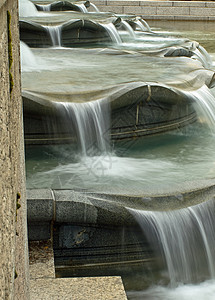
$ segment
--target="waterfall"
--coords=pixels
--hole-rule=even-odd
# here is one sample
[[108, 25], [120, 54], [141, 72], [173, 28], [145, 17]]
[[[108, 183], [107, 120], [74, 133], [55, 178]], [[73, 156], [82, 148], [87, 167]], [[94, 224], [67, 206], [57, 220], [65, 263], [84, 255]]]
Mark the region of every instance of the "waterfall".
[[209, 127], [211, 131], [211, 132], [215, 134], [215, 98], [210, 89], [205, 85], [200, 88], [200, 89], [192, 91], [187, 92], [187, 91], [182, 92], [188, 95], [188, 97], [189, 97], [193, 98], [195, 107], [200, 120], [202, 123], [206, 123]]
[[81, 4], [77, 4], [75, 5], [79, 7], [81, 12], [84, 13], [88, 13], [88, 11], [85, 5], [83, 3]]
[[51, 4], [42, 5], [38, 4], [37, 5], [39, 8], [40, 6], [41, 11], [47, 11], [45, 12], [50, 11], [51, 11]]
[[71, 132], [76, 135], [79, 145], [81, 149], [82, 156], [90, 156], [95, 155], [98, 153], [104, 153], [108, 152], [109, 142], [109, 135], [108, 131], [110, 126], [109, 123], [109, 108], [107, 102], [97, 100], [99, 101], [94, 101], [82, 103], [68, 103], [60, 102], [56, 104], [60, 112], [61, 117], [65, 120], [65, 126], [71, 126]]
[[27, 0], [19, 0], [19, 16], [21, 17], [38, 16], [39, 14], [39, 13], [35, 6], [31, 1]]
[[[199, 282], [197, 281], [210, 277], [212, 280], [215, 276], [215, 209], [214, 200], [206, 202], [195, 206], [173, 211], [145, 211], [132, 209], [128, 209], [134, 216], [140, 225], [149, 242], [153, 246], [154, 250], [159, 252], [163, 257], [167, 267], [169, 280], [172, 287], [176, 286], [180, 283], [184, 283]], [[159, 248], [155, 250], [156, 246]]]
[[32, 51], [31, 50], [24, 42], [20, 41], [20, 49], [21, 63], [21, 67], [22, 71], [26, 71], [35, 70], [36, 65], [37, 67], [37, 62], [35, 57]]
[[62, 25], [59, 25], [55, 26], [44, 26], [44, 27], [47, 31], [49, 33], [52, 43], [52, 44], [55, 48], [57, 46], [61, 46], [61, 35]]
[[126, 30], [132, 38], [135, 38], [135, 32], [134, 31], [127, 21], [122, 20], [121, 22], [125, 28]]
[[112, 23], [107, 23], [109, 24], [101, 24], [106, 30], [110, 37], [112, 41], [113, 42], [117, 44], [121, 44], [122, 42], [122, 41], [118, 32], [115, 27]]
[[137, 20], [135, 22], [139, 27], [142, 31], [147, 31], [151, 32], [151, 29], [147, 23], [147, 22], [141, 19]]
[[206, 52], [205, 48], [200, 45], [199, 44], [198, 48], [200, 52], [205, 57], [204, 61], [206, 61], [206, 65], [209, 67], [211, 67], [213, 63], [211, 58], [207, 51]]
[[198, 48], [196, 48], [193, 52], [197, 58], [202, 64], [205, 68], [210, 68], [212, 65], [212, 61], [210, 56], [207, 52], [203, 47], [199, 45]]
[[91, 3], [90, 2], [90, 6], [92, 6], [96, 12], [100, 12], [98, 8], [95, 4]]

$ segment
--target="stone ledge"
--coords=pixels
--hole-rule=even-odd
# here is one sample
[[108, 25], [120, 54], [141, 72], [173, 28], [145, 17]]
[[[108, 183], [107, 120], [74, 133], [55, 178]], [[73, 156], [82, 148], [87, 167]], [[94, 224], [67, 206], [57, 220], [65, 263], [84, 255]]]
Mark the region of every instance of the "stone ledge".
[[30, 284], [31, 288], [31, 300], [70, 300], [94, 300], [92, 299], [101, 300], [125, 300], [127, 299], [121, 278], [116, 276], [111, 277], [85, 277], [75, 278], [39, 279], [31, 280]]
[[82, 224], [86, 224], [104, 226], [131, 226], [137, 223], [125, 207], [129, 207], [138, 209], [151, 210], [177, 209], [193, 205], [212, 199], [215, 194], [215, 180], [205, 180], [185, 184], [176, 191], [165, 194], [156, 195], [147, 194], [133, 196], [129, 195], [89, 193], [85, 191], [63, 190], [53, 190], [45, 189], [39, 190], [35, 189], [27, 191], [29, 240], [42, 240], [51, 238], [53, 222], [59, 223]]
[[119, 14], [134, 14], [142, 17], [145, 19], [151, 19], [182, 20], [200, 20], [213, 21], [215, 16], [215, 2], [209, 1], [151, 1], [123, 0], [118, 1], [112, 0], [103, 1], [99, 0], [97, 1], [95, 0], [94, 2], [98, 7], [101, 11], [106, 12], [110, 11]]
[[30, 242], [29, 245], [30, 277], [30, 299], [33, 300], [71, 300], [90, 300], [94, 299], [101, 300], [125, 300], [127, 299], [121, 277], [117, 276], [105, 277], [91, 277], [69, 278], [55, 278], [54, 255], [51, 241], [44, 241]]

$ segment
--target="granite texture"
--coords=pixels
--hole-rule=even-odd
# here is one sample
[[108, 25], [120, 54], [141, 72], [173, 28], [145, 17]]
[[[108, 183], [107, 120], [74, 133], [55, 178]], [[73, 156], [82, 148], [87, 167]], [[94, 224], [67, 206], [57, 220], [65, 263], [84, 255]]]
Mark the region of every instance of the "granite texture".
[[55, 278], [54, 257], [51, 239], [46, 241], [40, 241], [30, 242], [29, 244], [30, 282], [30, 299], [33, 300], [68, 300], [95, 300], [123, 300], [127, 299], [123, 285], [120, 277], [96, 277], [88, 278], [90, 277], [78, 278]]
[[48, 240], [44, 241], [34, 241], [29, 243], [29, 263], [30, 279], [47, 278], [55, 278], [54, 256], [53, 251], [51, 240]]
[[84, 277], [80, 278], [74, 278], [52, 279], [39, 279], [31, 280], [31, 300], [70, 300], [123, 300], [127, 299], [120, 277]]
[[[28, 220], [33, 221], [50, 221], [53, 219], [54, 209], [54, 201], [52, 191], [48, 189], [39, 189], [37, 190], [27, 190], [28, 208]], [[35, 201], [35, 196], [36, 194], [37, 201]]]
[[115, 13], [134, 14], [142, 17], [147, 20], [151, 19], [168, 20], [204, 20], [213, 21], [215, 17], [215, 2], [211, 1], [152, 1], [122, 0], [117, 1], [113, 0], [102, 1], [100, 0], [94, 0], [93, 3], [96, 4], [101, 11], [104, 12], [110, 11]]
[[0, 18], [1, 22], [0, 31], [0, 126], [0, 216], [0, 293], [0, 299], [4, 300], [11, 299], [29, 299], [28, 294], [28, 278], [27, 233], [26, 213], [24, 161], [24, 146], [23, 133], [22, 110], [21, 85], [20, 80], [20, 68], [18, 18], [18, 0], [0, 0]]

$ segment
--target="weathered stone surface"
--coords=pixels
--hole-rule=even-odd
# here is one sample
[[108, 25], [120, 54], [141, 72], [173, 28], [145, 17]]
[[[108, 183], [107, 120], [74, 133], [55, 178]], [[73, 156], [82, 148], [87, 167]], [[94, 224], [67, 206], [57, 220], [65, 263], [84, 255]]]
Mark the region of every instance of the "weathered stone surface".
[[52, 299], [55, 300], [59, 299], [70, 300], [85, 300], [89, 299], [90, 300], [94, 299], [103, 300], [126, 300], [127, 298], [123, 287], [122, 282], [120, 277], [103, 277], [87, 278], [81, 277], [83, 278], [75, 278], [53, 279], [37, 279], [31, 281], [31, 300], [48, 300]]
[[[18, 16], [17, 11], [18, 1], [9, 0], [0, 2], [0, 18], [1, 22], [0, 33], [0, 121], [0, 199], [1, 206], [0, 211], [0, 238], [1, 242], [0, 249], [0, 299], [29, 299], [28, 294], [28, 274], [27, 269], [28, 265], [27, 248], [26, 211], [24, 180], [24, 166], [22, 120], [22, 107], [20, 87], [19, 46], [18, 21]], [[19, 275], [15, 280], [15, 274]]]
[[29, 244], [29, 263], [30, 279], [45, 278], [55, 278], [54, 256], [53, 251], [51, 240], [47, 240], [43, 241], [31, 241]]
[[28, 219], [32, 221], [45, 221], [47, 222], [53, 220], [54, 208], [54, 201], [53, 196], [51, 190], [42, 190], [38, 189], [40, 190], [28, 190], [27, 192], [28, 206]]
[[77, 223], [82, 222], [83, 219], [87, 223], [96, 223], [97, 217], [97, 209], [86, 196], [80, 193], [70, 190], [63, 190], [61, 191], [54, 191], [54, 193], [56, 201], [56, 216], [55, 218], [56, 222], [70, 222]]

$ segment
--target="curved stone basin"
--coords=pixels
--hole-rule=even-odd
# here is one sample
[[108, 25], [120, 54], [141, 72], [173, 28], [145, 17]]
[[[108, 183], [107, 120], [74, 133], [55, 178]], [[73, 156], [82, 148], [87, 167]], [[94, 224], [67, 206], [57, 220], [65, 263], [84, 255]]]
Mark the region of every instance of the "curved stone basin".
[[[48, 143], [59, 143], [73, 140], [74, 138], [64, 126], [50, 126], [57, 132], [47, 130], [49, 122], [54, 123], [62, 118], [59, 112], [58, 102], [73, 103], [96, 101], [108, 103], [111, 113], [111, 140], [119, 140], [155, 134], [173, 130], [187, 125], [196, 121], [196, 112], [193, 106], [193, 97], [189, 94], [189, 90], [198, 89], [205, 84], [210, 87], [213, 82], [213, 72], [203, 68], [200, 63], [188, 58], [151, 58], [147, 65], [148, 57], [140, 54], [129, 54], [119, 51], [83, 50], [46, 49], [33, 51], [38, 57], [37, 73], [33, 67], [34, 72], [22, 72], [25, 127], [26, 144], [45, 143], [45, 137], [49, 136]], [[92, 71], [93, 77], [88, 76]], [[78, 54], [79, 60], [75, 61]], [[144, 67], [145, 73], [141, 72]]]
[[[131, 15], [118, 15], [111, 13], [99, 13], [59, 12], [55, 13], [42, 13], [33, 17], [22, 17], [20, 20], [20, 32], [21, 40], [28, 44], [31, 47], [47, 47], [51, 46], [50, 32], [56, 31], [61, 37], [61, 46], [72, 47], [84, 43], [89, 44], [95, 42], [104, 43], [111, 42], [118, 45], [114, 46], [125, 49], [129, 47], [130, 50], [147, 50], [151, 52], [171, 46], [177, 46], [182, 45], [183, 48], [185, 43], [190, 41], [186, 39], [173, 37], [154, 32], [153, 33], [147, 23], [139, 17]], [[190, 43], [184, 46], [191, 51], [195, 51], [196, 45]], [[183, 56], [191, 56], [188, 52], [188, 54], [184, 53]], [[104, 33], [103, 38], [101, 33]]]
[[[111, 41], [110, 37], [103, 26], [95, 23], [89, 20], [74, 20], [62, 25], [61, 32], [61, 45], [67, 47], [79, 45], [89, 44], [110, 42]], [[30, 22], [20, 21], [20, 39], [31, 47], [50, 47], [53, 45], [51, 37], [48, 31], [45, 27], [40, 25], [36, 23]]]
[[[132, 267], [141, 263], [141, 267], [154, 257], [141, 233], [137, 238], [137, 225], [131, 234], [126, 235], [135, 223], [125, 207], [145, 209], [173, 209], [204, 201], [214, 196], [214, 148], [212, 136], [204, 124], [205, 120], [200, 118], [196, 123], [188, 125], [196, 120], [197, 108], [193, 105], [201, 99], [193, 96], [203, 89], [204, 95], [210, 94], [209, 88], [213, 87], [214, 75], [213, 71], [207, 70], [193, 56], [193, 45], [181, 40], [176, 43], [171, 39], [150, 48], [150, 43], [142, 52], [134, 51], [135, 47], [126, 45], [123, 50], [88, 50], [86, 55], [85, 49], [73, 50], [35, 50], [34, 54], [38, 54], [35, 65], [27, 66], [28, 71], [23, 73], [25, 134], [38, 134], [33, 143], [51, 138], [43, 134], [53, 128], [52, 123], [58, 118], [57, 111], [58, 103], [90, 103], [96, 100], [103, 105], [109, 104], [111, 115], [112, 139], [119, 140], [112, 151], [105, 152], [98, 156], [79, 157], [72, 144], [68, 146], [26, 148], [28, 187], [60, 189], [51, 191], [51, 210], [47, 209], [46, 196], [37, 199], [42, 205], [42, 215], [38, 214], [38, 202], [33, 199], [32, 204], [35, 210], [29, 217], [29, 224], [40, 227], [45, 222], [55, 222], [54, 240], [56, 262], [62, 265], [66, 261], [70, 268], [73, 262], [77, 263], [76, 268], [82, 263], [98, 263], [104, 265], [110, 263], [111, 267], [120, 263], [125, 267], [125, 274], [129, 263]], [[150, 135], [142, 139], [133, 139], [141, 133]], [[163, 133], [154, 138], [153, 133]], [[150, 39], [154, 38], [154, 34], [146, 36]], [[56, 134], [56, 126], [52, 132]]]
[[[136, 84], [126, 85], [116, 92], [111, 94], [105, 99], [110, 105], [111, 116], [110, 133], [112, 140], [130, 139], [148, 135], [156, 134], [178, 129], [196, 121], [196, 114], [192, 105], [193, 99], [188, 97], [183, 96], [176, 90], [172, 90], [160, 85], [142, 83]], [[64, 126], [56, 125], [62, 123], [62, 117], [59, 113], [59, 107], [55, 103], [43, 99], [29, 93], [23, 93], [24, 107], [25, 140], [26, 144], [46, 144], [71, 142], [75, 137], [70, 135], [70, 130], [67, 131]], [[54, 131], [50, 130], [48, 132], [47, 128], [53, 128]]]
[[[40, 4], [44, 5], [45, 4], [49, 4], [48, 9], [50, 11], [75, 11], [82, 12], [83, 10], [83, 5], [86, 9], [87, 8], [90, 6], [90, 2], [88, 1], [46, 1], [44, 4], [43, 2]], [[42, 11], [44, 10], [42, 6], [39, 4], [37, 3], [39, 2], [38, 0], [35, 4], [36, 7], [38, 11]]]
[[[31, 17], [33, 16], [20, 17], [20, 21], [31, 22], [36, 23], [40, 25], [53, 25], [53, 26], [57, 25], [61, 25], [68, 22], [72, 20], [89, 20], [94, 21], [100, 23], [115, 23], [117, 19], [121, 18], [120, 17], [112, 13], [93, 13], [87, 14], [79, 12], [45, 12], [47, 13], [42, 13], [36, 16]], [[126, 18], [130, 20], [130, 19], [130, 17], [126, 15]], [[136, 18], [137, 17], [133, 17], [131, 20], [135, 20]]]

